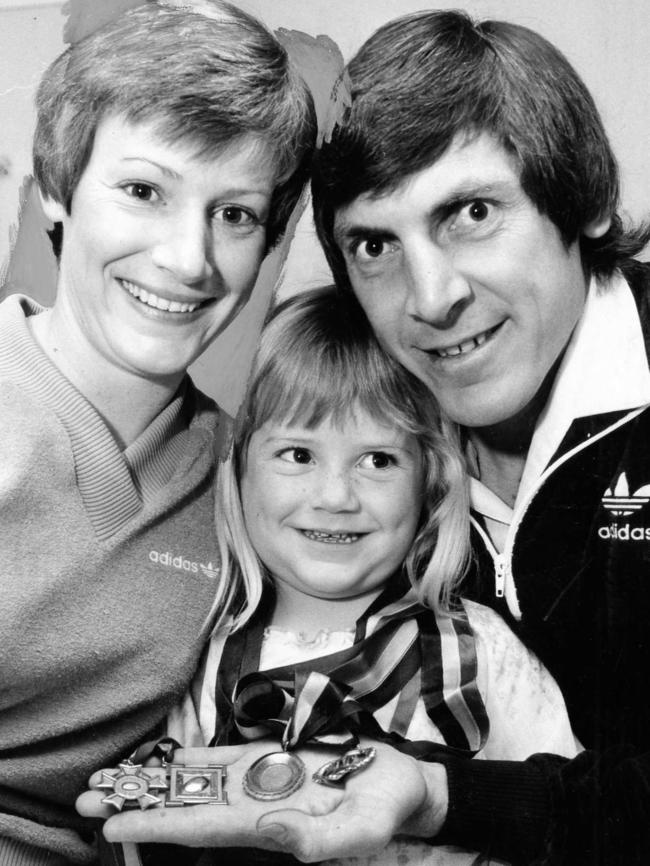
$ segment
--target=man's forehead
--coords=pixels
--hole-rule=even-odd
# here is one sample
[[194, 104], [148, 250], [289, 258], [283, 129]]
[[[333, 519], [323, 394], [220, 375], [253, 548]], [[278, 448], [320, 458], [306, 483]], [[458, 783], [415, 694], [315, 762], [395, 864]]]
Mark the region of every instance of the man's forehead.
[[483, 134], [475, 138], [454, 141], [442, 155], [428, 166], [406, 176], [388, 189], [366, 191], [349, 203], [338, 209], [335, 214], [335, 232], [337, 238], [360, 225], [373, 225], [391, 217], [392, 212], [405, 207], [433, 212], [459, 201], [493, 195], [509, 195], [521, 193], [519, 162], [491, 135]]

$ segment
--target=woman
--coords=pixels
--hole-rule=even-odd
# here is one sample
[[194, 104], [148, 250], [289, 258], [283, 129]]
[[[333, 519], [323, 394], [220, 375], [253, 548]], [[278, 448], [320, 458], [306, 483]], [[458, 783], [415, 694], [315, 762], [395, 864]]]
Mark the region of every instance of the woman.
[[69, 48], [47, 71], [38, 91], [34, 165], [45, 211], [55, 224], [53, 237], [60, 267], [56, 302], [46, 311], [25, 297], [11, 295], [0, 307], [0, 425], [4, 456], [0, 480], [0, 518], [4, 572], [0, 638], [3, 688], [0, 709], [0, 861], [25, 864], [91, 863], [96, 857], [91, 835], [71, 807], [97, 761], [112, 764], [153, 729], [188, 683], [206, 634], [206, 620], [219, 571], [213, 524], [215, 455], [228, 423], [215, 405], [195, 389], [185, 371], [247, 302], [264, 255], [280, 236], [301, 189], [316, 131], [311, 98], [282, 46], [253, 18], [218, 0], [193, 9], [150, 3], [130, 11]]

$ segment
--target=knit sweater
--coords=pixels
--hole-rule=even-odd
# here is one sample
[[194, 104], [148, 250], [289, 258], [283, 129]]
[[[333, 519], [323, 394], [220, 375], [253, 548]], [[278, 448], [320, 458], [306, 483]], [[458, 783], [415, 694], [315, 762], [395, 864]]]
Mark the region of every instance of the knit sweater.
[[74, 811], [73, 802], [97, 767], [115, 765], [152, 731], [187, 686], [206, 636], [205, 622], [219, 575], [214, 520], [215, 435], [227, 427], [215, 405], [196, 391], [188, 378], [174, 399], [134, 443], [122, 452], [102, 419], [33, 342], [25, 317], [40, 311], [29, 299], [12, 295], [0, 305], [0, 434], [3, 456], [0, 474], [0, 683], [0, 834], [64, 855], [76, 863], [93, 861], [92, 833]]

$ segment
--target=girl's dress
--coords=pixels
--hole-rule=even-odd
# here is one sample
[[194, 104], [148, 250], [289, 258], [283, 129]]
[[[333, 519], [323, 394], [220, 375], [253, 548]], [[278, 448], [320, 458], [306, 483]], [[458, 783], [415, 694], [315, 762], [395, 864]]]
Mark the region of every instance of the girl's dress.
[[[266, 607], [246, 628], [233, 634], [224, 627], [213, 636], [191, 692], [169, 717], [169, 734], [188, 747], [249, 740], [246, 727], [238, 721], [237, 701], [232, 699], [241, 677], [259, 670], [291, 696], [296, 683], [315, 670], [351, 688], [345, 700], [359, 700], [361, 726], [370, 737], [378, 735], [365, 725], [378, 723], [383, 732], [391, 732], [401, 749], [426, 758], [426, 744], [434, 750], [449, 747], [480, 759], [520, 760], [540, 751], [573, 757], [580, 749], [572, 733], [562, 695], [552, 676], [492, 609], [466, 600], [455, 617], [439, 616], [415, 603], [411, 591], [385, 591], [369, 608], [353, 630], [323, 631], [311, 637], [263, 625], [269, 619]], [[326, 861], [333, 866], [397, 866], [466, 866], [483, 861], [475, 853], [398, 837], [380, 855]], [[371, 671], [362, 661], [375, 659]]]

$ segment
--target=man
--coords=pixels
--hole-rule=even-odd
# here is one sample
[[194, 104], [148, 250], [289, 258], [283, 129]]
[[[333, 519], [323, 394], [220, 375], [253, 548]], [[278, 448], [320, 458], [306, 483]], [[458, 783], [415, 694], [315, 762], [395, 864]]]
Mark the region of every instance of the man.
[[475, 24], [458, 12], [415, 13], [379, 29], [350, 64], [353, 115], [321, 157], [314, 184], [317, 226], [337, 280], [353, 289], [386, 349], [427, 383], [449, 415], [464, 428], [471, 471], [476, 560], [465, 591], [500, 610], [556, 676], [565, 696], [575, 733], [587, 751], [572, 763], [541, 755], [519, 765], [448, 761], [449, 804], [441, 838], [518, 862], [647, 862], [650, 761], [644, 757], [650, 713], [645, 691], [649, 671], [647, 560], [650, 550], [648, 415], [650, 385], [644, 339], [648, 269], [631, 258], [643, 248], [649, 233], [625, 231], [617, 213], [618, 183], [616, 164], [591, 97], [563, 56], [536, 33], [501, 21]]
[[[315, 221], [338, 283], [355, 292], [386, 349], [427, 383], [449, 415], [463, 427], [472, 477], [475, 561], [462, 591], [498, 609], [555, 675], [564, 693], [574, 729], [586, 751], [572, 762], [544, 754], [522, 762], [467, 761], [435, 754], [423, 764], [382, 747], [375, 765], [349, 781], [329, 812], [308, 801], [294, 805], [313, 815], [278, 810], [259, 821], [257, 829], [306, 860], [368, 852], [399, 832], [456, 844], [514, 863], [646, 863], [650, 854], [650, 759], [645, 755], [650, 712], [645, 690], [650, 674], [650, 594], [645, 587], [650, 536], [650, 469], [647, 444], [650, 383], [644, 340], [648, 268], [632, 258], [643, 249], [650, 230], [624, 231], [618, 212], [618, 171], [593, 101], [573, 69], [556, 49], [527, 29], [500, 22], [477, 24], [457, 12], [430, 12], [399, 19], [378, 30], [350, 64], [353, 112], [318, 159], [314, 183]], [[116, 816], [108, 825], [111, 838], [163, 838], [163, 824], [175, 840], [183, 823], [186, 841], [218, 843], [232, 819], [157, 814]]]

